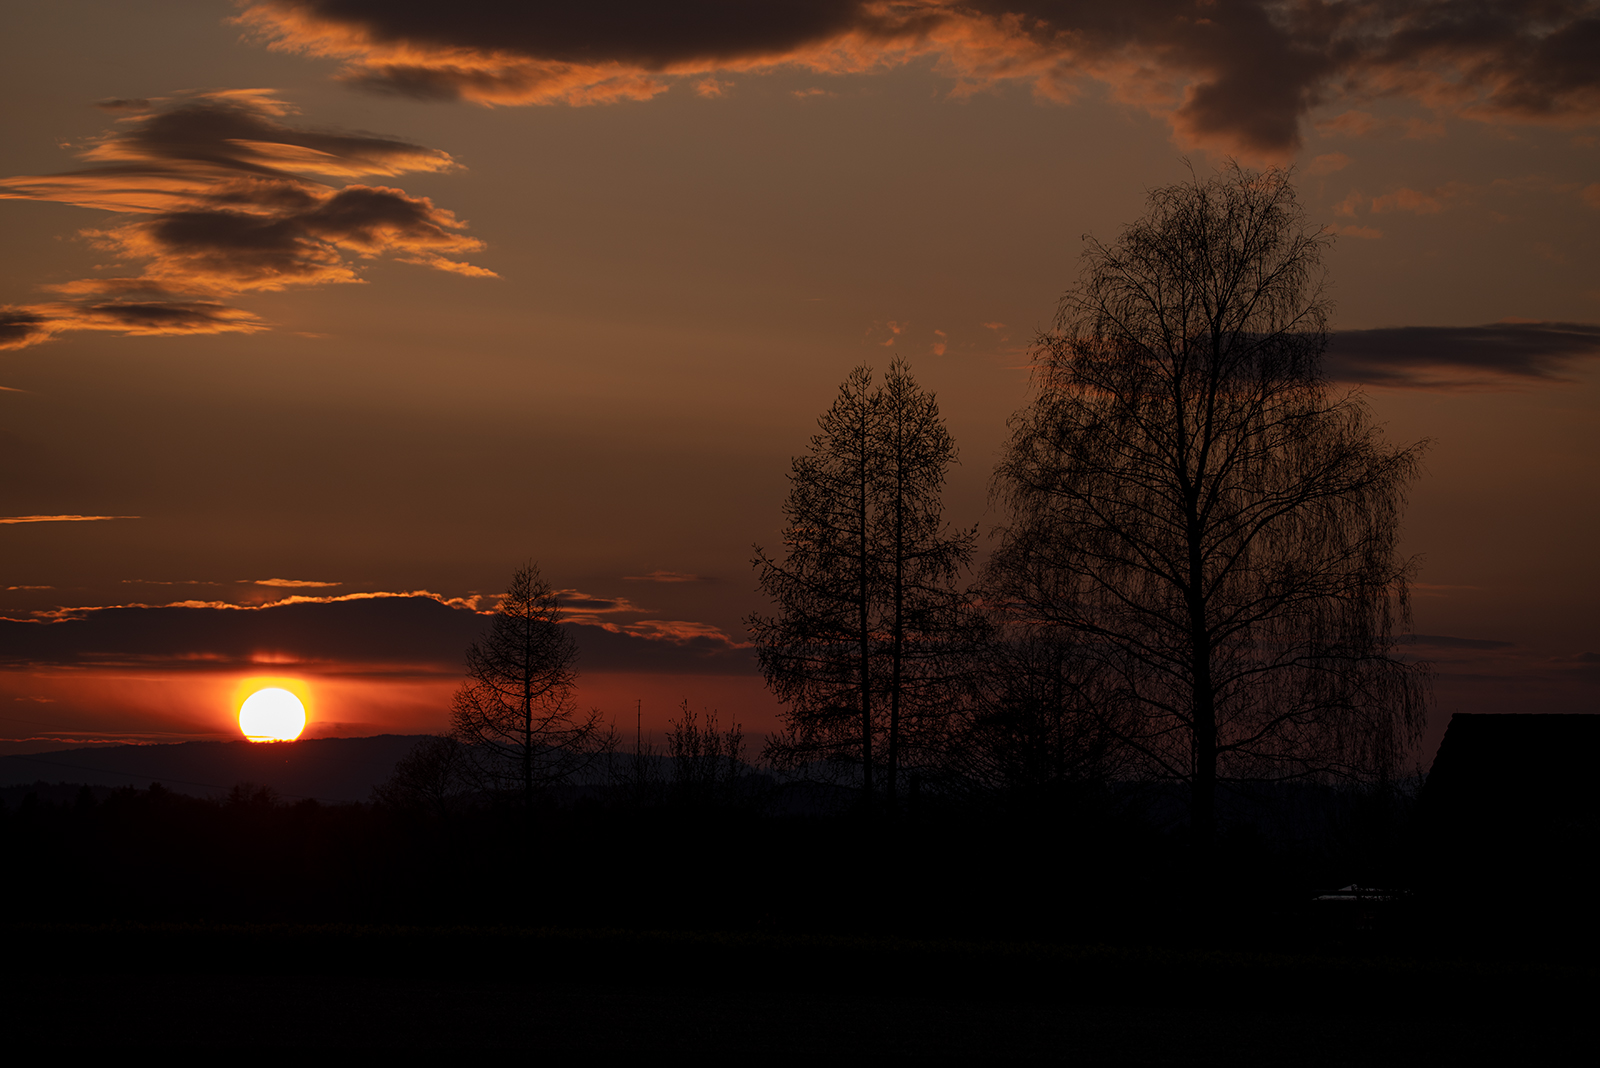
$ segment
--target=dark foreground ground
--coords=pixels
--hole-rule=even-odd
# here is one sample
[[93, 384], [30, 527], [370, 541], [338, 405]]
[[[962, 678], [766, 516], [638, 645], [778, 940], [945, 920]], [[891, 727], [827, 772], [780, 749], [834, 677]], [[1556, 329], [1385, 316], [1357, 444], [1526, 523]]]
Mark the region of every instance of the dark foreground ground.
[[[1447, 834], [1379, 807], [1325, 805], [1300, 836], [1240, 821], [1201, 867], [1183, 840], [1137, 810], [1088, 800], [1056, 812], [909, 811], [896, 817], [794, 813], [746, 799], [590, 797], [520, 809], [429, 810], [285, 800], [244, 785], [209, 801], [169, 791], [38, 785], [0, 800], [0, 1002], [7, 1051], [186, 1046], [242, 1051], [523, 1049], [578, 1058], [681, 1052], [700, 1059], [1054, 1061], [1112, 1064], [1312, 1065], [1590, 1062], [1600, 956], [1593, 821], [1520, 819], [1500, 829], [1480, 819]], [[1354, 881], [1392, 891], [1332, 903], [1321, 893]], [[1280, 796], [1270, 814], [1300, 811]]]
[[9, 1046], [52, 1051], [99, 1047], [213, 1047], [252, 1051], [334, 1049], [517, 1049], [586, 1057], [643, 1052], [760, 1060], [862, 1057], [977, 1062], [1030, 1059], [1101, 1064], [1355, 1065], [1471, 1062], [1558, 1063], [1586, 1054], [1597, 974], [1592, 962], [1416, 960], [933, 941], [651, 932], [264, 926], [13, 925], [4, 930], [7, 959], [2, 990]]

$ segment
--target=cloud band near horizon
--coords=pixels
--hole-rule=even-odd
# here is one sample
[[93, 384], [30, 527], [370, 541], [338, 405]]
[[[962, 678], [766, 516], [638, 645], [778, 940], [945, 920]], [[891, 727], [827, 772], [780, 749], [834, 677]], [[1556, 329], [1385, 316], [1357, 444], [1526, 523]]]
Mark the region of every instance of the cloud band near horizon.
[[[419, 592], [296, 597], [261, 606], [195, 601], [164, 605], [137, 604], [62, 610], [27, 620], [0, 618], [0, 669], [136, 667], [207, 671], [249, 669], [326, 673], [451, 675], [461, 673], [465, 649], [486, 631], [490, 616], [468, 601]], [[580, 621], [567, 622], [579, 646], [579, 671], [717, 675], [755, 675], [755, 656], [712, 626], [675, 621], [647, 620], [619, 626]]]

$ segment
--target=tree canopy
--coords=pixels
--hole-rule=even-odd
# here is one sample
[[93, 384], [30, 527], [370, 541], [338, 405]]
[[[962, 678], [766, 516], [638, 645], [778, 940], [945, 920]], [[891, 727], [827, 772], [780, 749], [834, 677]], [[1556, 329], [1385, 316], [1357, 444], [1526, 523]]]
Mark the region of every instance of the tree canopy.
[[855, 768], [865, 797], [881, 786], [893, 804], [902, 770], [932, 758], [942, 742], [953, 650], [963, 615], [957, 577], [970, 560], [976, 532], [950, 529], [943, 519], [942, 491], [946, 472], [958, 455], [932, 395], [918, 387], [906, 362], [897, 359], [876, 388], [870, 368], [858, 366], [844, 383], [804, 455], [794, 458], [785, 510], [784, 556], [776, 560], [757, 547], [755, 562], [761, 588], [774, 602], [775, 613], [748, 620], [767, 682], [786, 705], [785, 732], [770, 739], [766, 753], [776, 764], [789, 767], [824, 762]]
[[496, 790], [518, 789], [525, 805], [531, 803], [535, 790], [565, 781], [592, 764], [612, 741], [596, 710], [579, 715], [571, 698], [576, 679], [576, 645], [570, 633], [560, 625], [560, 608], [555, 590], [540, 577], [537, 567], [531, 564], [518, 569], [495, 611], [490, 631], [466, 651], [468, 679], [455, 694], [452, 710], [452, 735], [466, 746], [468, 760], [486, 786]]
[[1405, 488], [1417, 474], [1421, 448], [1385, 444], [1359, 393], [1332, 391], [1320, 372], [1329, 316], [1321, 254], [1332, 239], [1307, 225], [1286, 170], [1256, 173], [1230, 165], [1215, 176], [1152, 191], [1147, 212], [1111, 246], [1089, 240], [1079, 284], [1063, 297], [1054, 328], [1037, 340], [1034, 401], [1012, 419], [1012, 435], [994, 476], [994, 494], [1007, 512], [987, 575], [991, 594], [1015, 623], [1056, 635], [1093, 668], [1095, 716], [1147, 773], [1190, 784], [1193, 833], [1204, 844], [1214, 832], [1217, 782], [1387, 775], [1421, 734], [1427, 693], [1425, 671], [1395, 655], [1396, 627], [1406, 620], [1410, 564], [1396, 555]]

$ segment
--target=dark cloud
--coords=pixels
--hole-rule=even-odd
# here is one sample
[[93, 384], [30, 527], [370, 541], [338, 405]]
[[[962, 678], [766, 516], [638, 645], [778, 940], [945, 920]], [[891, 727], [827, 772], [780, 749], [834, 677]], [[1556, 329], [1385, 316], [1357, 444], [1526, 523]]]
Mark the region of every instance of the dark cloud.
[[736, 645], [714, 628], [702, 627], [702, 633], [688, 634], [668, 628], [659, 637], [596, 626], [573, 625], [579, 649], [579, 670], [668, 674], [755, 675], [759, 670], [753, 651]]
[[51, 332], [49, 328], [50, 319], [40, 311], [13, 307], [0, 307], [0, 349], [22, 347], [45, 339]]
[[[193, 301], [82, 301], [41, 304], [22, 309], [0, 310], [0, 349], [25, 347], [67, 331], [92, 331], [113, 332], [128, 336], [151, 335], [175, 335], [253, 332], [269, 328], [264, 320], [246, 311], [215, 302]], [[24, 318], [21, 329], [8, 333], [7, 326], [13, 317]]]
[[454, 257], [482, 246], [450, 212], [394, 187], [356, 184], [335, 188], [325, 180], [445, 170], [455, 165], [447, 153], [391, 139], [298, 129], [278, 120], [292, 110], [266, 90], [200, 93], [159, 101], [116, 101], [120, 128], [94, 142], [79, 154], [93, 166], [55, 175], [13, 177], [0, 182], [0, 199], [34, 199], [74, 204], [132, 217], [125, 223], [84, 232], [95, 247], [141, 266], [135, 276], [89, 278], [50, 287], [65, 299], [61, 302], [0, 310], [0, 348], [19, 348], [71, 330], [102, 330], [133, 334], [180, 334], [258, 331], [269, 325], [250, 313], [210, 299], [256, 290], [360, 281], [360, 261], [388, 254], [397, 260], [470, 275], [491, 274]]
[[744, 0], [679, 0], [671, 3], [646, 0], [600, 0], [591, 3], [499, 2], [442, 5], [428, 0], [377, 3], [370, 0], [320, 0], [316, 2], [265, 5], [282, 12], [358, 27], [374, 41], [392, 45], [423, 42], [490, 52], [508, 50], [568, 63], [625, 62], [656, 71], [685, 61], [755, 58], [789, 51], [847, 33], [871, 18], [871, 6], [854, 0], [766, 0], [755, 5]]
[[1485, 650], [1493, 650], [1511, 648], [1513, 643], [1495, 640], [1462, 638], [1453, 636], [1413, 634], [1400, 637], [1400, 643], [1438, 648]]
[[756, 4], [733, 0], [600, 0], [584, 4], [499, 0], [441, 4], [416, 0], [247, 0], [239, 20], [273, 47], [341, 59], [344, 79], [366, 87], [424, 98], [469, 100], [485, 104], [594, 103], [653, 97], [679, 79], [790, 66], [826, 73], [861, 73], [928, 57], [965, 92], [1004, 82], [1027, 82], [1042, 97], [1068, 103], [1091, 81], [1108, 85], [1116, 99], [1167, 117], [1181, 140], [1209, 148], [1280, 157], [1299, 145], [1301, 120], [1312, 107], [1400, 96], [1439, 113], [1496, 121], [1591, 123], [1600, 115], [1600, 22], [1593, 0], [1480, 0], [1474, 3], [1426, 0], [1334, 5], [1316, 0], [1123, 0], [793, 0]]
[[[489, 627], [489, 617], [463, 604], [420, 593], [293, 598], [258, 608], [197, 601], [163, 606], [136, 605], [74, 610], [57, 619], [0, 619], [0, 666], [72, 665], [85, 668], [134, 665], [175, 670], [259, 669], [334, 672], [344, 671], [455, 674], [461, 672], [465, 648]], [[580, 671], [710, 674], [750, 674], [756, 669], [751, 655], [708, 626], [669, 623], [649, 634], [569, 623], [578, 642]]]
[[1578, 361], [1600, 356], [1600, 325], [1550, 322], [1506, 322], [1474, 327], [1404, 327], [1338, 332], [1331, 339], [1325, 366], [1333, 379], [1380, 386], [1422, 388], [1478, 388], [1563, 380], [1564, 373]]

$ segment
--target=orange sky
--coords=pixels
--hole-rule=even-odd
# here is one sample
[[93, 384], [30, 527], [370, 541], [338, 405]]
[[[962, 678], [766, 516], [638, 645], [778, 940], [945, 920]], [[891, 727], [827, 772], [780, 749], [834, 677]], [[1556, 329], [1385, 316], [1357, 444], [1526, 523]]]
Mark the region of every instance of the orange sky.
[[[1145, 191], [1224, 158], [1295, 164], [1306, 210], [1341, 233], [1329, 262], [1338, 331], [1427, 328], [1395, 335], [1353, 334], [1335, 370], [1360, 383], [1394, 441], [1434, 441], [1409, 511], [1404, 548], [1423, 557], [1414, 628], [1440, 671], [1437, 720], [1456, 710], [1588, 710], [1600, 692], [1600, 567], [1592, 550], [1600, 430], [1600, 85], [1591, 48], [1593, 4], [1552, 5], [1535, 25], [1512, 2], [1475, 28], [1437, 4], [1397, 5], [1386, 23], [1312, 18], [1310, 4], [1136, 2], [1104, 21], [1093, 4], [817, 3], [729, 24], [722, 5], [559, 5], [177, 2], [152, 5], [25, 1], [10, 5], [0, 55], [7, 102], [0, 146], [0, 516], [44, 520], [0, 524], [0, 616], [35, 622], [117, 605], [227, 604], [424, 590], [444, 601], [491, 595], [529, 558], [597, 631], [581, 699], [628, 723], [640, 698], [659, 726], [683, 697], [759, 728], [776, 713], [748, 662], [742, 619], [757, 609], [750, 545], [776, 542], [787, 469], [850, 368], [904, 354], [939, 399], [964, 461], [950, 483], [949, 518], [990, 527], [986, 483], [1010, 413], [1027, 401], [1026, 348], [1074, 277], [1083, 233], [1109, 240], [1142, 210]], [[174, 667], [194, 643], [177, 639], [141, 659], [11, 653], [0, 673], [0, 736], [10, 739], [196, 737], [230, 730], [225, 698], [250, 662]], [[339, 647], [295, 652], [316, 690], [313, 732], [439, 729], [460, 657], [453, 630], [410, 672]], [[1575, 325], [1481, 332], [1501, 320]]]

